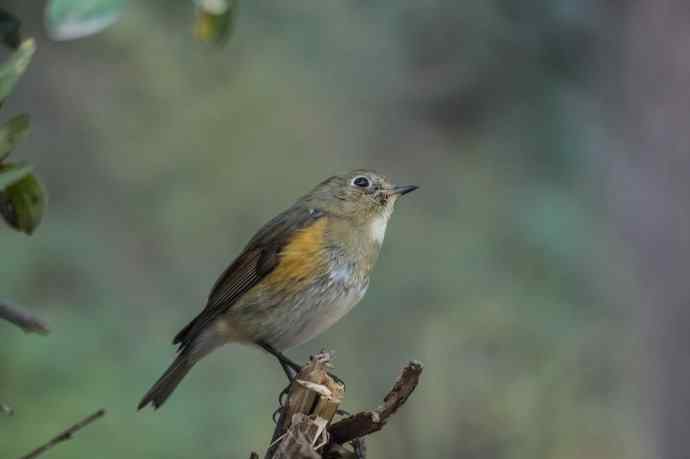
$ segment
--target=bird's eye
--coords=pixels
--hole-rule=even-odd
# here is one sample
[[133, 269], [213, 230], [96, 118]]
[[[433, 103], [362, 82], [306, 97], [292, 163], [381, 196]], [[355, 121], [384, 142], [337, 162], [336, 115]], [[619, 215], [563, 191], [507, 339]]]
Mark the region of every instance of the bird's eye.
[[358, 186], [356, 187], [366, 188], [370, 186], [370, 182], [368, 178], [364, 176], [357, 176], [352, 181], [353, 185]]

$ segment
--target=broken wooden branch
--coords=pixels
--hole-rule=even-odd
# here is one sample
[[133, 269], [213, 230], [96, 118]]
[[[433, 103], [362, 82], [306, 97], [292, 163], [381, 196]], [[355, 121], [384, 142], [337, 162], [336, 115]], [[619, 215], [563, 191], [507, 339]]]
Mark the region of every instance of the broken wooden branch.
[[[327, 440], [320, 440], [325, 433], [325, 419], [317, 417], [313, 417], [298, 413], [293, 416], [292, 423], [282, 438], [278, 447], [273, 456], [273, 459], [319, 459], [322, 457], [315, 451], [327, 443]], [[321, 444], [316, 444], [319, 440]]]
[[299, 371], [289, 389], [286, 405], [281, 410], [281, 414], [276, 426], [271, 443], [264, 459], [311, 458], [320, 456], [315, 451], [327, 443], [327, 437], [326, 428], [335, 415], [344, 395], [344, 386], [336, 382], [328, 373], [332, 353], [323, 352], [311, 357], [309, 363]]
[[71, 426], [44, 444], [35, 449], [26, 455], [21, 457], [20, 459], [32, 459], [36, 457], [60, 443], [71, 439], [75, 433], [84, 427], [105, 415], [105, 409], [101, 409], [96, 412]]
[[0, 300], [0, 318], [5, 320], [21, 328], [26, 333], [48, 334], [50, 329], [40, 320], [28, 313], [19, 309], [15, 306], [11, 305], [4, 301]]
[[404, 367], [401, 375], [384, 399], [384, 403], [379, 407], [373, 410], [361, 412], [343, 419], [331, 425], [328, 430], [333, 443], [342, 444], [378, 431], [382, 429], [386, 422], [406, 401], [418, 385], [423, 366], [420, 362], [413, 361]]
[[[406, 401], [418, 385], [423, 368], [421, 363], [414, 361], [404, 367], [401, 375], [385, 398], [383, 404], [375, 409], [354, 414], [331, 424], [344, 397], [345, 389], [343, 385], [336, 382], [326, 370], [330, 367], [331, 353], [323, 352], [310, 358], [309, 363], [302, 368], [289, 388], [287, 400], [281, 411], [272, 439], [264, 459], [363, 459], [365, 455], [364, 437], [382, 429], [388, 420]], [[345, 445], [349, 443], [355, 445], [353, 449]]]

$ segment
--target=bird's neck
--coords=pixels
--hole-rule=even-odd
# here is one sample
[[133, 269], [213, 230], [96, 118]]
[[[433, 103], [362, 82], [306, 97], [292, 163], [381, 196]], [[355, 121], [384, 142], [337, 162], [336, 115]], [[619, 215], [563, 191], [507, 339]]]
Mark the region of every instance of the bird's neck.
[[345, 217], [337, 217], [333, 218], [329, 229], [332, 243], [339, 246], [345, 256], [359, 265], [359, 269], [367, 273], [372, 269], [378, 257], [385, 234], [388, 220], [390, 214], [385, 215], [381, 214], [367, 219], [357, 219]]
[[393, 208], [390, 204], [381, 212], [368, 219], [364, 222], [362, 224], [368, 231], [370, 239], [380, 247], [382, 245], [387, 227], [388, 222], [391, 216]]

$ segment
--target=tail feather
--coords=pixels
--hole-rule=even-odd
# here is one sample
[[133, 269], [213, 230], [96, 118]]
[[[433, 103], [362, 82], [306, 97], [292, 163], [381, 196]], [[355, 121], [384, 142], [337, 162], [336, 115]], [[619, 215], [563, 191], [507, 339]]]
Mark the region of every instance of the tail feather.
[[156, 410], [165, 402], [192, 367], [194, 364], [186, 353], [179, 355], [165, 372], [149, 390], [144, 396], [138, 406], [139, 411], [150, 403]]

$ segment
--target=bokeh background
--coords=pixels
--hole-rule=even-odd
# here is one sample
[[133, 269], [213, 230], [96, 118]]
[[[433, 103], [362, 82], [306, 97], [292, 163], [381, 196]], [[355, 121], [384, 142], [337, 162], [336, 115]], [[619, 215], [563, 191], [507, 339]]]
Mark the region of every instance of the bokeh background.
[[612, 282], [624, 290], [631, 272], [625, 250], [602, 203], [602, 152], [615, 149], [600, 112], [606, 91], [591, 82], [616, 62], [601, 60], [601, 49], [611, 46], [606, 34], [619, 27], [616, 15], [593, 2], [548, 1], [262, 1], [242, 3], [233, 36], [225, 47], [206, 46], [192, 38], [193, 5], [189, 1], [130, 2], [123, 19], [100, 35], [71, 42], [50, 42], [43, 31], [42, 2], [1, 2], [23, 20], [25, 34], [37, 38], [37, 55], [6, 107], [7, 113], [26, 111], [32, 115], [32, 133], [12, 156], [33, 162], [50, 195], [42, 227], [30, 237], [0, 227], [0, 294], [31, 309], [53, 328], [48, 337], [26, 336], [8, 324], [0, 324], [0, 400], [16, 408], [15, 417], [0, 417], [0, 457], [17, 457], [96, 408], [107, 407], [108, 416], [50, 452], [50, 458], [241, 458], [266, 447], [273, 429], [271, 416], [285, 380], [275, 360], [253, 348], [228, 347], [199, 364], [161, 411], [135, 412], [136, 403], [173, 357], [172, 336], [201, 309], [212, 284], [257, 228], [326, 176], [355, 168], [374, 168], [401, 183], [416, 183], [421, 189], [399, 203], [367, 296], [351, 314], [319, 338], [289, 352], [298, 361], [321, 348], [336, 349], [336, 372], [349, 383], [345, 406], [350, 411], [376, 406], [406, 361], [419, 358], [425, 365], [423, 382], [403, 410], [369, 442], [370, 458], [426, 457], [499, 459], [648, 457], [639, 404], [639, 341], [635, 314], [612, 294]]

